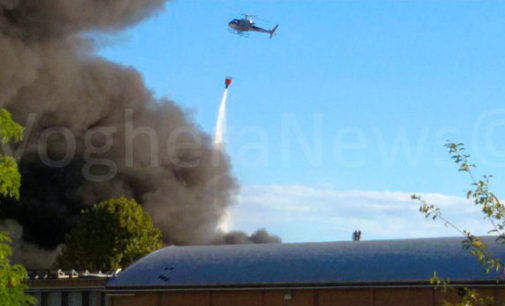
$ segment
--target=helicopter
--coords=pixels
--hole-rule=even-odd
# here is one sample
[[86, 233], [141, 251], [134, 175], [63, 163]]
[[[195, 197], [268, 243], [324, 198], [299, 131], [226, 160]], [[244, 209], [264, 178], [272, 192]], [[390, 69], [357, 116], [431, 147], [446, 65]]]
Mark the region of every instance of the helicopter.
[[243, 35], [247, 32], [251, 31], [263, 33], [269, 33], [271, 39], [274, 34], [277, 28], [278, 28], [278, 24], [270, 30], [268, 30], [255, 26], [253, 19], [255, 17], [254, 15], [242, 14], [245, 17], [241, 19], [234, 19], [228, 23], [229, 27], [236, 31], [238, 35]]

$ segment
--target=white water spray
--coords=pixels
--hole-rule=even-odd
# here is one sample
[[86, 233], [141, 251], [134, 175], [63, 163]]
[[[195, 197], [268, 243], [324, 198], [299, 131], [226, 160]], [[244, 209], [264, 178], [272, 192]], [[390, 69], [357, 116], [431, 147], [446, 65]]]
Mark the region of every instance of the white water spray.
[[[226, 105], [228, 92], [228, 88], [225, 88], [223, 94], [220, 105], [218, 115], [214, 137], [214, 151], [216, 152], [224, 150], [224, 146], [226, 134]], [[226, 209], [221, 218], [217, 226], [217, 230], [220, 232], [225, 233], [229, 232], [230, 225], [231, 221], [230, 215], [228, 210]]]
[[226, 106], [228, 90], [229, 89], [225, 88], [220, 105], [219, 110], [214, 137], [214, 149], [217, 150], [222, 150], [223, 145], [226, 131]]

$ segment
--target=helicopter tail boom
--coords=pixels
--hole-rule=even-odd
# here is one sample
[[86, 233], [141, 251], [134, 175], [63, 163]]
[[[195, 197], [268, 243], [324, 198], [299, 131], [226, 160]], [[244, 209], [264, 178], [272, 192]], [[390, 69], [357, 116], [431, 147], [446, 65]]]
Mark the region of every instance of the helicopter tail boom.
[[277, 31], [278, 25], [278, 24], [273, 28], [271, 28], [273, 29], [269, 31], [270, 37], [271, 39], [272, 37], [275, 33], [276, 29]]

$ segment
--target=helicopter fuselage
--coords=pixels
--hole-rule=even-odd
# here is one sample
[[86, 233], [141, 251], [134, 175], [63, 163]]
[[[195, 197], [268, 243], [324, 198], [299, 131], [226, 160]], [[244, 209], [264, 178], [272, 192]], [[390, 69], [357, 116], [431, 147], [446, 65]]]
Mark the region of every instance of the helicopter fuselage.
[[253, 24], [255, 23], [248, 19], [235, 19], [231, 21], [230, 21], [228, 25], [233, 29], [239, 32], [245, 32], [252, 31], [266, 33], [270, 33], [270, 31], [256, 26]]

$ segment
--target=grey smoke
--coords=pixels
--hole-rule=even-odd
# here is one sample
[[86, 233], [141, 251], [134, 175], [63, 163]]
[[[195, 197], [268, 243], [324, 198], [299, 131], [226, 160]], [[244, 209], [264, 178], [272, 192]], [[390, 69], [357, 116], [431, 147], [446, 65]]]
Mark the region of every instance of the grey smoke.
[[39, 270], [46, 269], [52, 265], [61, 250], [61, 245], [52, 250], [44, 250], [32, 243], [26, 242], [22, 239], [23, 230], [20, 224], [13, 219], [0, 220], [0, 231], [5, 231], [9, 233], [9, 237], [12, 239], [13, 243], [11, 244], [13, 261], [24, 263], [26, 268], [30, 270]]
[[[10, 150], [23, 149], [20, 164], [23, 180], [20, 202], [2, 199], [2, 218], [12, 218], [23, 226], [23, 240], [51, 251], [58, 246], [78, 219], [81, 209], [102, 200], [122, 196], [135, 198], [153, 218], [155, 225], [161, 228], [165, 242], [179, 244], [204, 244], [214, 240], [216, 225], [238, 187], [230, 172], [230, 163], [224, 154], [213, 155], [211, 138], [199, 128], [185, 112], [171, 101], [155, 99], [136, 70], [116, 64], [94, 55], [94, 42], [84, 33], [120, 31], [163, 9], [164, 0], [0, 0], [0, 106], [11, 111], [14, 119], [27, 127], [24, 142]], [[67, 163], [58, 163], [71, 153], [73, 158]], [[57, 161], [51, 166], [47, 166], [47, 160]], [[70, 148], [75, 141], [75, 152]]]
[[247, 243], [281, 242], [279, 238], [261, 230], [250, 236], [242, 232], [218, 233], [215, 228], [239, 187], [230, 172], [230, 162], [225, 154], [214, 152], [210, 136], [203, 132], [182, 109], [167, 99], [155, 99], [135, 69], [113, 63], [95, 55], [95, 44], [92, 33], [114, 33], [125, 29], [162, 10], [166, 0], [0, 0], [0, 106], [11, 111], [14, 119], [26, 127], [24, 142], [15, 146], [2, 146], [2, 152], [16, 155], [19, 159], [22, 178], [21, 198], [19, 202], [9, 199], [1, 199], [0, 216], [4, 221], [0, 226], [10, 231], [15, 241], [13, 247], [16, 261], [37, 269], [49, 268], [65, 236], [79, 219], [81, 210], [102, 200], [122, 196], [135, 198], [152, 217], [156, 226], [160, 227], [166, 244]]
[[266, 229], [260, 229], [248, 236], [245, 232], [239, 231], [234, 231], [221, 235], [214, 240], [213, 244], [253, 244], [276, 243], [281, 243], [281, 238], [275, 235], [270, 235]]

